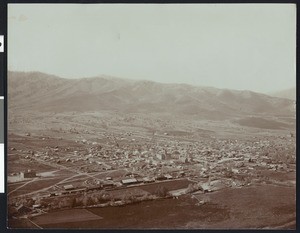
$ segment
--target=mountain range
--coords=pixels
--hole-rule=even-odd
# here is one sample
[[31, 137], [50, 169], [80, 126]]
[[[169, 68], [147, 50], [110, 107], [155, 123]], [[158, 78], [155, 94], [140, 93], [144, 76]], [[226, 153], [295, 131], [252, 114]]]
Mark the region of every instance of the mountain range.
[[203, 87], [184, 84], [171, 84], [159, 83], [151, 81], [140, 81], [102, 76], [89, 78], [73, 79], [66, 79], [38, 72], [16, 72], [10, 71], [8, 74], [8, 105], [10, 110], [19, 111], [28, 110], [32, 111], [53, 112], [61, 112], [76, 111], [80, 112], [93, 111], [102, 111], [104, 110], [128, 113], [140, 112], [147, 113], [167, 113], [185, 115], [194, 115], [200, 118], [215, 119], [226, 119], [234, 116], [265, 115], [275, 115], [294, 116], [295, 112], [293, 100], [283, 98], [273, 97], [263, 94], [245, 90], [246, 91], [223, 89], [219, 89], [211, 87]]
[[294, 86], [293, 88], [289, 88], [284, 90], [279, 91], [270, 93], [270, 95], [276, 97], [285, 98], [293, 100], [296, 100], [296, 89]]

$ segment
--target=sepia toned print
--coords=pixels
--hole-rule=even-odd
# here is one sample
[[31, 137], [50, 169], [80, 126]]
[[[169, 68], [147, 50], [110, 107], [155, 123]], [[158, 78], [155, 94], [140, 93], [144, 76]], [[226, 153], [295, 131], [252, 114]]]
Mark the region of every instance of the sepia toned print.
[[128, 4], [29, 4], [9, 4], [8, 11], [8, 154], [7, 160], [8, 228], [121, 229], [296, 229], [296, 90], [295, 61], [296, 21], [295, 6], [291, 4], [175, 4]]

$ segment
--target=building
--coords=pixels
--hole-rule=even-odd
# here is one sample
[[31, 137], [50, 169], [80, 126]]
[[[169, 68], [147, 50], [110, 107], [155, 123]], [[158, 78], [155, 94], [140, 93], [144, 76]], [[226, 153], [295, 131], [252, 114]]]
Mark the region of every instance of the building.
[[37, 208], [40, 208], [41, 206], [41, 204], [35, 204], [31, 207], [35, 209]]
[[159, 181], [166, 180], [168, 179], [163, 175], [156, 177], [155, 179]]
[[63, 187], [66, 191], [74, 189], [74, 186], [71, 184], [67, 185], [63, 186]]
[[143, 177], [143, 182], [146, 183], [151, 183], [155, 181], [153, 178], [145, 177], [144, 179]]
[[166, 159], [166, 155], [164, 154], [157, 154], [156, 157], [160, 160], [165, 160]]
[[108, 189], [116, 187], [115, 186], [115, 184], [111, 182], [109, 183], [105, 183], [101, 185], [104, 189]]
[[136, 178], [133, 178], [129, 179], [125, 179], [120, 182], [124, 185], [137, 184], [138, 182]]
[[171, 154], [171, 158], [175, 159], [179, 159], [180, 155], [180, 152], [177, 150], [173, 151], [173, 153]]
[[209, 183], [204, 183], [200, 185], [200, 190], [201, 188], [204, 193], [207, 192], [211, 192], [211, 189]]
[[182, 156], [180, 157], [179, 157], [178, 161], [180, 161], [182, 163], [188, 163], [188, 159], [186, 157]]
[[173, 177], [169, 174], [165, 174], [167, 175], [163, 175], [168, 179], [172, 179]]
[[36, 177], [36, 172], [31, 170], [28, 170], [24, 172], [20, 172], [20, 178], [24, 178], [22, 179], [27, 178], [32, 178]]

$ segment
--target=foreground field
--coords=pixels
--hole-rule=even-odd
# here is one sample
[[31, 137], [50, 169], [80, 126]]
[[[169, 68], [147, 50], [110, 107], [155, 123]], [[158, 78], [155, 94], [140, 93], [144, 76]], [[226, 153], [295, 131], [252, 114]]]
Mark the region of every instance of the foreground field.
[[37, 224], [38, 225], [44, 225], [49, 223], [49, 219], [52, 222], [57, 224], [64, 223], [80, 222], [89, 221], [99, 220], [102, 219], [101, 217], [96, 215], [85, 209], [73, 209], [71, 210], [65, 210], [63, 211], [50, 213], [33, 219], [33, 222]]
[[[237, 189], [228, 189], [206, 195], [210, 198], [211, 202], [230, 210], [230, 218], [214, 224], [204, 223], [197, 221], [192, 221], [187, 224], [187, 227], [192, 228], [244, 228], [248, 229], [257, 228], [274, 228], [279, 227], [291, 229], [295, 229], [296, 225], [296, 191], [295, 187], [289, 187], [269, 185], [259, 185], [261, 186], [248, 187]], [[204, 194], [199, 194], [198, 198], [202, 198]]]
[[[55, 212], [34, 218], [33, 221], [44, 228], [95, 228], [116, 229], [120, 228], [141, 229], [173, 228], [180, 229], [208, 229], [212, 228], [233, 229], [256, 228], [256, 229], [281, 227], [283, 229], [295, 229], [295, 188], [269, 185], [262, 185], [233, 189], [227, 189], [209, 194], [196, 195], [201, 199], [204, 195], [211, 200], [207, 204], [201, 205], [197, 205], [197, 199], [193, 198], [189, 195], [182, 196], [178, 199], [166, 199], [146, 202], [120, 207], [94, 208], [88, 208], [89, 212], [100, 217], [96, 219], [90, 218], [91, 215], [83, 211], [82, 212], [76, 209], [65, 211], [61, 211]], [[71, 216], [76, 216], [77, 221], [60, 221], [64, 218], [57, 218], [67, 213]]]

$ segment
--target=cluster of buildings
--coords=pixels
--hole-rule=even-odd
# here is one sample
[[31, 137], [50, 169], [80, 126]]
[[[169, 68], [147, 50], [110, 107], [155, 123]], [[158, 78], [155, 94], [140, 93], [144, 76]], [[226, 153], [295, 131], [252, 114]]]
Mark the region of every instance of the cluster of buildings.
[[[93, 172], [126, 170], [128, 174], [117, 177], [107, 177], [99, 181], [81, 186], [82, 191], [97, 189], [112, 189], [122, 186], [129, 186], [156, 182], [184, 177], [200, 185], [202, 191], [212, 191], [228, 187], [238, 187], [257, 182], [263, 182], [264, 178], [258, 171], [264, 170], [289, 172], [295, 170], [296, 153], [295, 152], [295, 139], [283, 137], [266, 137], [262, 138], [254, 137], [247, 140], [211, 139], [196, 142], [169, 140], [157, 140], [151, 143], [147, 142], [135, 141], [120, 143], [115, 136], [112, 143], [106, 143], [92, 142], [85, 139], [78, 141], [73, 145], [69, 147], [49, 146], [40, 151], [27, 151], [27, 153], [23, 153], [25, 159], [42, 161], [61, 168], [66, 168], [75, 171], [80, 171], [87, 174]], [[24, 179], [29, 179], [37, 177], [36, 171], [31, 170], [19, 172], [19, 176]], [[70, 184], [62, 186], [62, 191], [67, 193], [77, 192], [79, 187]]]
[[[176, 141], [169, 140], [150, 142], [126, 142], [122, 143], [113, 137], [113, 144], [106, 144], [95, 142], [91, 142], [85, 139], [78, 141], [71, 147], [64, 148], [59, 146], [51, 147], [46, 147], [44, 151], [34, 152], [29, 150], [26, 159], [37, 159], [46, 163], [56, 164], [59, 167], [66, 167], [69, 169], [89, 173], [93, 172], [126, 169], [150, 180], [152, 180], [165, 175], [177, 178], [183, 175], [194, 179], [201, 178], [229, 176], [231, 174], [245, 174], [252, 175], [257, 167], [261, 167], [272, 170], [287, 170], [291, 169], [290, 164], [295, 163], [296, 156], [295, 149], [295, 139], [277, 137], [260, 139], [255, 137], [250, 140], [228, 140], [223, 139], [205, 140], [200, 142]], [[36, 176], [35, 171], [22, 171], [19, 175], [23, 178], [32, 178]]]

